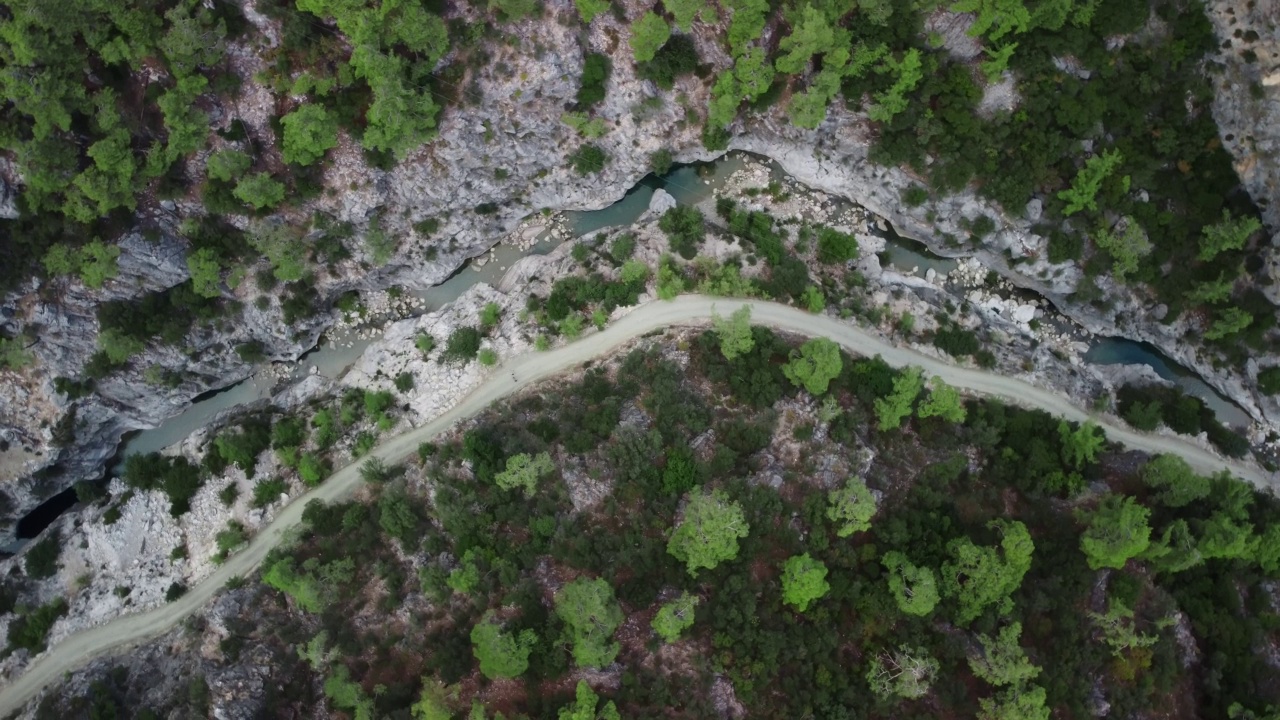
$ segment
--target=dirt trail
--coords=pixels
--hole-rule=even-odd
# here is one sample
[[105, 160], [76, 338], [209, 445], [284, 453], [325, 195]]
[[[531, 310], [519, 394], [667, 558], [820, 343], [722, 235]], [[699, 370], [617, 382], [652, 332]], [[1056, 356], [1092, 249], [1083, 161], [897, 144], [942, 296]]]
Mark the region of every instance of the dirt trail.
[[[752, 322], [799, 334], [828, 337], [852, 353], [867, 356], [879, 354], [892, 366], [915, 365], [963, 390], [1001, 398], [1021, 406], [1039, 408], [1074, 421], [1093, 419], [1113, 440], [1147, 452], [1180, 454], [1196, 471], [1207, 474], [1225, 468], [1255, 485], [1274, 488], [1278, 477], [1253, 465], [1230, 461], [1179, 437], [1139, 433], [1088, 413], [1056, 393], [1019, 380], [976, 369], [959, 367], [886, 342], [840, 320], [765, 301], [684, 295], [671, 302], [653, 302], [640, 306], [602, 331], [555, 350], [512, 358], [495, 368], [489, 378], [453, 408], [431, 422], [383, 442], [369, 454], [393, 464], [414, 454], [418, 445], [512, 393], [604, 354], [645, 333], [671, 326], [706, 322], [716, 310], [726, 316], [745, 304], [752, 308]], [[358, 462], [338, 470], [323, 484], [293, 500], [241, 550], [179, 600], [139, 614], [125, 616], [72, 635], [37, 658], [21, 675], [0, 690], [0, 717], [17, 711], [44, 687], [99, 656], [158, 637], [209, 601], [232, 578], [252, 573], [271, 549], [282, 542], [300, 521], [305, 504], [315, 499], [334, 501], [349, 497], [360, 483]]]

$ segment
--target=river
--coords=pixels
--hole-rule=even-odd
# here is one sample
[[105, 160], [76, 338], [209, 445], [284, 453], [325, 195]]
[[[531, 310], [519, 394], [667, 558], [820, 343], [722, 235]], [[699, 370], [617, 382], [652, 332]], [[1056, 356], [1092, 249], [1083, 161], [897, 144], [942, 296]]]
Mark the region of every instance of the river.
[[[766, 158], [733, 152], [711, 162], [678, 166], [662, 177], [647, 175], [618, 202], [600, 210], [563, 213], [572, 234], [579, 236], [611, 226], [624, 226], [633, 223], [647, 208], [655, 189], [662, 188], [682, 204], [693, 205], [703, 202], [750, 158], [768, 164], [772, 179], [784, 184], [791, 181], [777, 164]], [[125, 440], [120, 457], [159, 450], [174, 444], [208, 422], [216, 413], [240, 405], [269, 397], [277, 380], [264, 371], [234, 386], [205, 394], [184, 411], [153, 429], [141, 431]], [[1208, 404], [1224, 423], [1247, 426], [1249, 419], [1243, 410], [1222, 396], [1188, 370], [1171, 361], [1152, 346], [1118, 338], [1098, 339], [1084, 358], [1095, 364], [1144, 363]], [[559, 243], [545, 231], [527, 251], [505, 242], [484, 255], [485, 263], [469, 263], [441, 284], [413, 294], [425, 301], [420, 312], [432, 312], [453, 301], [479, 281], [496, 285], [508, 267], [525, 254], [547, 254]], [[341, 331], [324, 336], [320, 346], [300, 358], [293, 372], [300, 377], [314, 366], [319, 374], [337, 379], [361, 354], [372, 340], [360, 338], [355, 331]], [[882, 258], [900, 272], [924, 275], [930, 268], [941, 274], [952, 271], [957, 261], [930, 254], [922, 244], [898, 237], [891, 229], [875, 232], [887, 242]], [[839, 198], [836, 202], [849, 206], [853, 205]]]

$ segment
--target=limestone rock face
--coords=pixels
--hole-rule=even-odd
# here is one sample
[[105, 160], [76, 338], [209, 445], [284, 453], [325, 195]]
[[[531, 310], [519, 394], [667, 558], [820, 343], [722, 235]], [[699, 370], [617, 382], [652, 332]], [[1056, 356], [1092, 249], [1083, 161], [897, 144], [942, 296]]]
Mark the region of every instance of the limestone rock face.
[[1212, 109], [1225, 147], [1234, 157], [1236, 170], [1242, 182], [1262, 211], [1264, 220], [1273, 233], [1280, 232], [1280, 84], [1280, 4], [1239, 0], [1216, 0], [1207, 4], [1206, 10], [1218, 37], [1220, 48], [1217, 59], [1223, 67], [1223, 73], [1213, 79], [1214, 97]]

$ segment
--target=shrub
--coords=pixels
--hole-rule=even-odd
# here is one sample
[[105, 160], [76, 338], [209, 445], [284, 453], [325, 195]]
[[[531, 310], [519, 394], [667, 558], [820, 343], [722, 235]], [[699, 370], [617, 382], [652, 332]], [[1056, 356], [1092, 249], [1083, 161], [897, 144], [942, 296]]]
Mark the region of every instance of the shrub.
[[607, 164], [608, 157], [604, 150], [592, 144], [585, 144], [572, 154], [569, 159], [574, 170], [581, 175], [593, 174], [602, 171]]
[[932, 343], [937, 348], [957, 358], [975, 355], [981, 350], [981, 345], [975, 332], [952, 326], [940, 329], [935, 333]]
[[376, 446], [377, 442], [376, 436], [368, 432], [360, 432], [355, 438], [353, 445], [352, 453], [354, 457], [361, 457], [367, 454]]
[[287, 484], [282, 478], [274, 477], [260, 481], [254, 486], [252, 504], [255, 509], [262, 509], [277, 501], [281, 495], [287, 493]]
[[299, 477], [308, 485], [313, 487], [321, 483], [329, 473], [328, 464], [318, 455], [314, 453], [306, 453], [299, 460], [298, 467]]
[[248, 539], [244, 525], [236, 520], [229, 520], [225, 530], [218, 532], [215, 539], [218, 549], [218, 557], [224, 559], [233, 551], [245, 544]]
[[236, 198], [257, 210], [275, 207], [285, 198], [285, 186], [266, 173], [258, 173], [243, 178], [236, 186], [232, 193]]
[[697, 249], [705, 237], [705, 219], [701, 212], [695, 208], [684, 206], [677, 206], [666, 211], [659, 221], [659, 227], [667, 236], [672, 250], [688, 261], [697, 255]]
[[1259, 391], [1265, 394], [1270, 395], [1280, 394], [1280, 366], [1276, 366], [1261, 370], [1258, 374], [1257, 379]]
[[236, 351], [241, 360], [248, 363], [258, 363], [264, 361], [267, 357], [265, 350], [265, 346], [261, 341], [255, 340], [240, 344], [236, 347]]
[[231, 507], [239, 496], [239, 486], [233, 482], [225, 486], [219, 493], [218, 497], [224, 506]]
[[442, 359], [448, 362], [466, 362], [475, 358], [480, 348], [482, 336], [479, 330], [470, 326], [463, 326], [454, 330], [450, 335], [446, 343], [446, 347], [442, 355]]
[[57, 571], [59, 567], [58, 561], [61, 553], [61, 536], [57, 530], [52, 530], [41, 540], [33, 545], [27, 552], [24, 558], [24, 568], [28, 576], [34, 579], [42, 579], [52, 577]]
[[643, 79], [651, 81], [664, 90], [671, 90], [677, 77], [694, 73], [697, 69], [700, 58], [691, 35], [681, 34], [673, 36], [654, 53], [652, 59], [637, 65], [637, 74]]
[[611, 63], [608, 57], [602, 54], [594, 53], [588, 53], [584, 59], [581, 84], [576, 97], [578, 103], [584, 110], [602, 101], [606, 94], [606, 85], [611, 72]]
[[415, 340], [415, 345], [419, 351], [426, 355], [430, 353], [434, 348], [436, 343], [434, 338], [430, 334], [424, 333], [420, 333]]
[[478, 353], [478, 360], [482, 366], [492, 366], [496, 364], [498, 359], [496, 352], [488, 348], [483, 348]]
[[[609, 248], [609, 255], [615, 263], [624, 263], [633, 256], [636, 245], [636, 241], [634, 236], [629, 234], [624, 234], [615, 239], [611, 244]], [[1280, 377], [1276, 380], [1280, 383]]]
[[830, 228], [824, 227], [818, 230], [818, 261], [828, 264], [842, 263], [857, 258], [858, 254], [858, 245], [856, 239], [853, 235], [842, 233]]
[[45, 650], [48, 633], [55, 621], [67, 612], [67, 604], [64, 599], [58, 598], [53, 601], [37, 608], [32, 612], [21, 614], [10, 622], [8, 633], [9, 649], [25, 649], [34, 654]]
[[407, 393], [415, 387], [415, 381], [412, 373], [407, 371], [399, 374], [395, 379], [395, 386], [400, 393]]
[[904, 203], [909, 207], [918, 207], [928, 200], [929, 194], [927, 190], [922, 186], [913, 184], [902, 192], [901, 196]]
[[185, 595], [188, 590], [187, 586], [183, 583], [179, 581], [174, 581], [166, 590], [165, 598], [166, 602], [173, 602]]
[[661, 176], [666, 175], [670, 170], [674, 162], [673, 156], [670, 150], [663, 148], [650, 154], [649, 159], [649, 166], [650, 170], [654, 175]]

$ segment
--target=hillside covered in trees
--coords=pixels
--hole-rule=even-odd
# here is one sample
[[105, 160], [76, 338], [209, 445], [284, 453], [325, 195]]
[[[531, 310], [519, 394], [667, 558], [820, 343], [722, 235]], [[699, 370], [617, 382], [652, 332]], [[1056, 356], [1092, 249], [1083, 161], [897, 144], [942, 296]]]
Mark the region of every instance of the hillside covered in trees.
[[[265, 561], [261, 578], [231, 586], [216, 619], [197, 620], [152, 650], [99, 663], [76, 683], [88, 692], [50, 691], [35, 717], [91, 712], [103, 717], [206, 710], [213, 676], [237, 665], [252, 666], [272, 692], [248, 696], [256, 714], [278, 717], [416, 718], [813, 717], [847, 718], [1272, 717], [1278, 702], [1273, 650], [1279, 637], [1280, 504], [1229, 476], [1201, 477], [1174, 456], [1145, 457], [1109, 444], [1098, 430], [989, 400], [970, 400], [916, 370], [894, 371], [878, 359], [850, 359], [825, 339], [793, 340], [751, 325], [747, 312], [718, 319], [714, 327], [641, 340], [619, 356], [511, 399], [420, 450], [404, 468], [366, 461], [367, 490], [357, 501], [307, 506], [304, 531]], [[146, 663], [176, 664], [186, 686], [157, 698]], [[214, 683], [212, 691], [246, 699], [230, 685]]]

